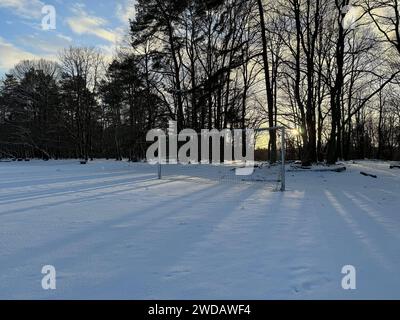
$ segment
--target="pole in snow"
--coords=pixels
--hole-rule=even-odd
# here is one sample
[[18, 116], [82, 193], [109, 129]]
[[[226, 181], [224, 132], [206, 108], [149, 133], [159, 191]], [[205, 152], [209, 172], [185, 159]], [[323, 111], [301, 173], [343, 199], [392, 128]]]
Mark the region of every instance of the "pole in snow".
[[282, 192], [285, 191], [285, 183], [286, 185], [285, 178], [285, 129], [283, 126], [282, 130], [281, 139], [282, 139], [281, 144], [281, 159], [282, 157], [281, 164], [281, 190]]

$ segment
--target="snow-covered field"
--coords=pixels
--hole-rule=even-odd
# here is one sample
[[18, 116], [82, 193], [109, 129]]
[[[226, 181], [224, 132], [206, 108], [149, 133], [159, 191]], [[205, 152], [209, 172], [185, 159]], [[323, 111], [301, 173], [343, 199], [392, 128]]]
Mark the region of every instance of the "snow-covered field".
[[[287, 193], [273, 192], [259, 184], [203, 183], [187, 180], [180, 181], [156, 180], [156, 168], [143, 164], [108, 161], [94, 161], [83, 167], [76, 161], [24, 162], [0, 163], [0, 299], [65, 299], [113, 298], [132, 299], [320, 299], [400, 298], [400, 169], [389, 170], [389, 163], [365, 161], [347, 165], [348, 171], [341, 173], [319, 172], [287, 172]], [[57, 290], [43, 291], [41, 269], [45, 265], [53, 265], [57, 272]], [[341, 289], [343, 265], [353, 265], [357, 271], [357, 289], [348, 291]], [[360, 171], [376, 174], [377, 179], [360, 175]]]

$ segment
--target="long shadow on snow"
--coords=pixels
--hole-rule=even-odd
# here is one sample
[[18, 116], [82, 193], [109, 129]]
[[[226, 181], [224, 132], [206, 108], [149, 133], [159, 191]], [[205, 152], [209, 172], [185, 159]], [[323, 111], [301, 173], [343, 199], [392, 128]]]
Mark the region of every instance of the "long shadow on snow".
[[[56, 240], [51, 240], [50, 244], [47, 242], [44, 244], [37, 247], [24, 249], [17, 254], [13, 255], [7, 255], [6, 260], [1, 263], [2, 266], [11, 262], [14, 258], [25, 260], [25, 258], [33, 257], [37, 258], [37, 252], [49, 252], [49, 250], [60, 250], [60, 247], [65, 246], [74, 242], [78, 242], [86, 238], [90, 237], [90, 233], [108, 230], [112, 224], [117, 224], [121, 222], [125, 222], [127, 217], [131, 216], [132, 212], [122, 215], [115, 219], [108, 220], [95, 224], [95, 226], [83, 230], [77, 233], [72, 233], [70, 236], [61, 238]], [[136, 218], [137, 217], [148, 214], [153, 210], [164, 206], [171, 202], [175, 202], [180, 198], [184, 198], [191, 195], [187, 194], [183, 196], [159, 202], [146, 208], [134, 213]], [[216, 191], [226, 188], [226, 186], [220, 184], [218, 188], [207, 188], [200, 190], [202, 191], [195, 190], [196, 194], [196, 198], [200, 199], [205, 196], [209, 196], [216, 195]], [[150, 221], [140, 226], [141, 231], [144, 226], [153, 224], [163, 218], [165, 218], [165, 213], [161, 212]], [[178, 210], [179, 206], [170, 211], [171, 212], [175, 212]], [[179, 207], [191, 206], [191, 203]], [[172, 182], [164, 182], [163, 184]], [[107, 242], [107, 239], [103, 240]]]
[[[125, 186], [129, 186], [131, 187], [120, 190], [114, 191], [105, 191], [92, 196], [84, 196], [70, 199], [61, 201], [32, 206], [26, 208], [9, 210], [4, 212], [0, 213], [0, 216], [3, 216], [16, 213], [22, 213], [34, 209], [38, 209], [52, 207], [57, 206], [62, 204], [66, 204], [78, 201], [87, 201], [97, 199], [102, 196], [108, 196], [127, 192], [139, 189], [143, 189], [152, 187], [167, 184], [172, 182], [169, 181], [158, 182], [153, 184], [141, 186], [136, 186], [132, 187], [133, 182], [120, 184]], [[101, 187], [94, 188], [90, 190], [106, 190], [115, 188], [116, 185], [111, 185], [107, 188]], [[150, 181], [159, 181], [161, 180], [149, 179], [144, 179], [143, 182]], [[79, 192], [70, 192], [71, 195], [78, 193], [79, 195]], [[46, 198], [52, 198], [51, 194], [49, 197], [43, 197]]]
[[[54, 189], [50, 189], [44, 190], [40, 192], [28, 192], [24, 194], [20, 194], [16, 197], [12, 197], [6, 196], [0, 197], [0, 205], [20, 202], [52, 197], [61, 195], [76, 194], [81, 192], [104, 189], [110, 186], [117, 186], [128, 185], [133, 183], [149, 181], [155, 180], [155, 175], [150, 175], [142, 176], [132, 175], [124, 175], [125, 177], [130, 176], [129, 178], [119, 179], [112, 180], [103, 182], [101, 180], [91, 183], [83, 183], [78, 186], [73, 186], [62, 188], [56, 188], [59, 190], [54, 192]], [[7, 199], [8, 199], [4, 201], [1, 199]], [[80, 180], [75, 180], [78, 182]], [[101, 183], [101, 186], [98, 185]], [[93, 186], [92, 188], [89, 186]]]
[[[93, 252], [101, 256], [100, 252], [115, 252], [115, 247], [122, 259], [121, 264], [130, 261], [129, 265], [124, 266], [123, 271], [115, 275], [111, 273], [109, 278], [103, 281], [102, 285], [106, 287], [113, 286], [122, 286], [121, 297], [127, 298], [126, 291], [133, 290], [137, 292], [139, 287], [147, 288], [146, 277], [134, 271], [136, 266], [141, 265], [137, 269], [150, 271], [154, 266], [158, 269], [157, 262], [162, 261], [165, 274], [157, 274], [151, 273], [152, 277], [158, 278], [167, 276], [167, 272], [175, 266], [176, 262], [186, 254], [191, 254], [198, 244], [204, 241], [211, 233], [215, 232], [215, 226], [229, 217], [236, 208], [257, 191], [258, 186], [246, 184], [246, 188], [236, 186], [237, 192], [241, 194], [235, 198], [234, 194], [226, 200], [221, 211], [217, 211], [214, 207], [208, 205], [208, 210], [201, 217], [200, 221], [207, 221], [207, 228], [191, 228], [189, 233], [182, 232], [183, 239], [177, 239], [177, 234], [182, 227], [177, 224], [175, 229], [171, 229], [170, 233], [153, 234], [156, 238], [147, 243], [140, 246], [145, 256], [138, 260], [136, 255], [142, 255], [136, 252], [129, 254], [135, 248], [131, 247], [123, 247], [123, 245], [130, 244], [139, 235], [147, 233], [150, 229], [154, 230], [159, 223], [180, 212], [186, 212], [185, 208], [192, 211], [193, 204], [204, 199], [209, 203], [218, 198], [227, 199], [223, 195], [232, 191], [232, 185], [216, 185], [196, 192], [195, 196], [188, 194], [179, 198], [190, 197], [187, 202], [167, 210], [161, 209], [166, 207], [167, 203], [173, 201], [165, 201], [157, 205], [159, 213], [155, 216], [153, 215], [144, 223], [120, 229], [113, 239], [107, 238], [88, 247], [82, 252], [84, 256], [90, 256]], [[126, 219], [127, 215], [111, 222], [115, 225], [121, 222], [128, 224], [136, 219], [137, 213], [130, 219]], [[79, 288], [79, 294], [83, 297], [93, 297], [93, 290], [89, 288], [83, 289]], [[110, 222], [105, 222], [101, 228], [90, 229], [100, 233], [108, 231]], [[73, 240], [77, 242], [90, 237], [86, 231], [81, 233], [82, 237]], [[62, 265], [67, 269], [68, 259], [61, 258], [58, 263]], [[140, 211], [142, 215], [147, 214], [157, 206]], [[181, 219], [185, 217], [186, 213], [180, 214], [175, 218]], [[76, 297], [76, 293], [70, 291], [69, 296]], [[109, 257], [108, 263], [114, 261]], [[102, 294], [107, 297], [107, 291]], [[74, 267], [79, 266], [75, 263]], [[98, 295], [102, 295], [99, 291]]]

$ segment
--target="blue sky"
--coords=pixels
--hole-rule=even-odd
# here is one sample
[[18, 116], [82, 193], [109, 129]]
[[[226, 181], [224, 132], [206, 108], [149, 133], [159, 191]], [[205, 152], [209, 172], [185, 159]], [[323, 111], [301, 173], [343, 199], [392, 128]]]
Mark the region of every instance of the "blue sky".
[[[129, 25], [127, 20], [135, 16], [134, 0], [84, 0], [80, 1], [62, 0], [0, 0], [0, 77], [22, 59], [32, 59], [39, 58], [56, 59], [59, 51], [63, 48], [71, 46], [94, 46], [100, 48], [106, 56], [111, 57], [116, 47], [122, 40], [127, 33]], [[53, 5], [56, 11], [56, 30], [42, 30], [42, 20], [46, 14], [42, 14], [42, 8], [46, 5]]]

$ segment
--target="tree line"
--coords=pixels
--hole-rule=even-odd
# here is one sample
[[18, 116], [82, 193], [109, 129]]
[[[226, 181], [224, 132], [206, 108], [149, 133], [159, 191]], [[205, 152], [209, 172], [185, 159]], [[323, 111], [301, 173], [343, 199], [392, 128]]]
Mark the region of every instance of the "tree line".
[[[58, 61], [21, 61], [2, 79], [0, 87], [0, 157], [29, 156], [48, 158], [89, 158], [103, 157], [136, 161], [144, 158], [147, 145], [145, 139], [147, 131], [154, 128], [166, 128], [169, 120], [177, 121], [178, 130], [189, 127], [199, 132], [203, 129], [251, 128], [284, 126], [288, 128], [287, 146], [293, 151], [293, 157], [300, 158], [305, 165], [319, 161], [334, 163], [339, 159], [369, 158], [400, 159], [400, 105], [399, 101], [400, 45], [400, 8], [397, 0], [172, 0], [137, 0], [135, 19], [130, 21], [130, 41], [128, 46], [121, 46], [111, 62], [106, 61], [100, 51], [94, 48], [69, 47], [60, 53]], [[271, 131], [269, 142], [265, 147], [272, 162], [277, 160], [277, 139], [275, 131]]]

